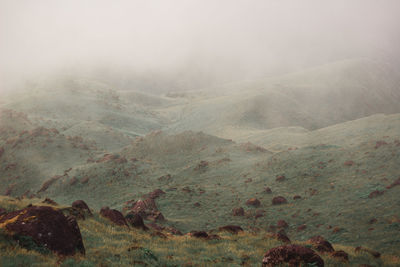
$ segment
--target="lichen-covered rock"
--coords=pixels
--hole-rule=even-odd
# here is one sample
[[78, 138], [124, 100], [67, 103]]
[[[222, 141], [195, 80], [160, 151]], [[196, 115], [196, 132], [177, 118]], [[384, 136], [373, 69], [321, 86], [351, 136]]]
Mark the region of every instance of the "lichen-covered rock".
[[19, 241], [19, 244], [23, 246], [30, 247], [34, 244], [38, 247], [45, 249], [48, 249], [61, 255], [72, 255], [78, 252], [85, 254], [85, 250], [82, 239], [79, 227], [76, 221], [73, 217], [67, 217], [60, 211], [52, 207], [44, 206], [32, 206], [19, 210], [2, 215], [0, 218], [0, 228], [3, 228], [8, 235]]

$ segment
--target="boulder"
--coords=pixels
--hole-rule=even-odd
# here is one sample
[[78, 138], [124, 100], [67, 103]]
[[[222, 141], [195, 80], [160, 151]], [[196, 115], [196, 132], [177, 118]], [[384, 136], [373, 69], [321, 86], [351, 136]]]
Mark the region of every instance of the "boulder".
[[272, 203], [273, 205], [277, 205], [286, 204], [287, 202], [287, 200], [282, 196], [279, 196], [275, 197], [272, 199]]
[[311, 264], [313, 264], [313, 266], [322, 267], [324, 266], [324, 262], [322, 258], [313, 251], [313, 250], [303, 246], [297, 245], [285, 245], [283, 246], [275, 247], [266, 252], [263, 259], [262, 264], [263, 267], [271, 267], [280, 265], [287, 262], [291, 266], [301, 266]]
[[0, 217], [0, 228], [4, 229], [6, 234], [10, 235], [21, 245], [28, 248], [33, 248], [48, 249], [60, 255], [72, 255], [78, 252], [85, 254], [85, 249], [82, 240], [82, 238], [79, 227], [76, 221], [73, 217], [67, 217], [60, 211], [52, 207], [44, 206], [31, 206], [26, 208], [8, 213]]
[[249, 206], [259, 207], [261, 204], [259, 200], [255, 198], [251, 198], [246, 201], [246, 205]]
[[208, 232], [202, 231], [191, 231], [189, 234], [190, 236], [198, 238], [207, 238], [210, 236], [206, 233]]
[[108, 207], [102, 207], [100, 211], [100, 215], [108, 219], [114, 223], [115, 224], [121, 226], [128, 226], [127, 222], [122, 213], [117, 210], [113, 209], [111, 209]]
[[126, 215], [125, 218], [128, 223], [135, 228], [141, 229], [146, 231], [148, 228], [149, 227], [145, 226], [143, 219], [139, 214], [136, 214], [131, 212]]

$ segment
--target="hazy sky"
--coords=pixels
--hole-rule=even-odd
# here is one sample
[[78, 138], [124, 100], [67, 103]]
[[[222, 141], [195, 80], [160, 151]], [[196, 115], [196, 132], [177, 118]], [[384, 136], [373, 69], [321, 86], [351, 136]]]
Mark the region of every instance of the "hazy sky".
[[226, 68], [247, 75], [257, 75], [290, 70], [340, 59], [358, 57], [397, 57], [400, 33], [400, 0], [334, 0], [330, 1], [284, 0], [158, 0], [127, 1], [119, 0], [0, 0], [0, 74], [4, 78], [16, 74], [29, 74], [39, 70], [46, 71], [68, 66], [124, 66], [140, 70], [153, 69], [164, 71], [189, 66], [212, 71], [222, 71]]

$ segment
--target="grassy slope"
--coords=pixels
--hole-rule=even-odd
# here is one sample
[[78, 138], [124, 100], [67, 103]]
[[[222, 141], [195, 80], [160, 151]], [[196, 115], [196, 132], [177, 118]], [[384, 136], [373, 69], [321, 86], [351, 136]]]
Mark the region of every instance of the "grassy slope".
[[[80, 227], [86, 251], [86, 256], [77, 256], [66, 258], [58, 258], [53, 254], [43, 255], [33, 251], [28, 251], [15, 245], [9, 244], [4, 239], [0, 239], [0, 249], [1, 253], [0, 266], [53, 266], [57, 264], [61, 266], [127, 266], [131, 265], [144, 266], [239, 266], [259, 266], [264, 253], [270, 248], [280, 245], [280, 242], [269, 238], [264, 231], [257, 234], [246, 232], [235, 235], [224, 233], [218, 233], [222, 239], [209, 241], [201, 240], [187, 236], [173, 236], [166, 233], [166, 239], [155, 236], [148, 232], [115, 226], [95, 213], [94, 216], [78, 222]], [[358, 266], [358, 264], [367, 263], [377, 266], [397, 266], [400, 262], [398, 257], [387, 254], [382, 255], [380, 259], [375, 259], [371, 256], [363, 253], [355, 253], [354, 248], [333, 244], [336, 250], [342, 249], [350, 254], [350, 260], [348, 266]], [[0, 197], [0, 206], [12, 210], [23, 207], [30, 203], [36, 204], [40, 203], [40, 199], [24, 200], [20, 201], [10, 198]], [[327, 266], [343, 266], [343, 263], [326, 255], [321, 255]]]

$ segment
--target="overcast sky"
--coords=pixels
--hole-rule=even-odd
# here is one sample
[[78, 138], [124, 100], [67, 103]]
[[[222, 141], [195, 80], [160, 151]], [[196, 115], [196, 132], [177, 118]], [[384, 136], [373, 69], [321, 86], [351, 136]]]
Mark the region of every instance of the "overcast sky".
[[30, 74], [38, 71], [45, 72], [67, 66], [122, 66], [139, 70], [168, 70], [190, 66], [216, 71], [230, 68], [247, 75], [259, 75], [296, 69], [341, 59], [359, 57], [397, 57], [400, 37], [400, 0], [334, 0], [330, 1], [284, 0], [158, 0], [127, 1], [119, 0], [0, 0], [0, 74], [4, 78], [19, 74]]

